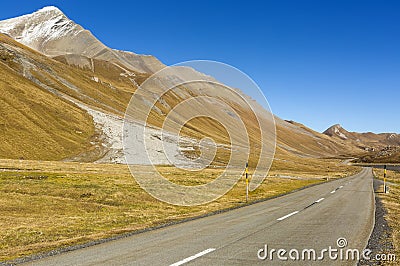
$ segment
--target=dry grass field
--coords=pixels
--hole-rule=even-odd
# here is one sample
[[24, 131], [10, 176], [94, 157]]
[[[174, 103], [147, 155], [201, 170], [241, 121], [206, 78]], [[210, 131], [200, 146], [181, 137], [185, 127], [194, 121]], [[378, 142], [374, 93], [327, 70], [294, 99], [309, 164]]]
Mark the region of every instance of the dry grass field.
[[[192, 207], [180, 207], [167, 204], [156, 200], [139, 187], [125, 165], [110, 165], [38, 161], [0, 160], [0, 224], [0, 261], [7, 260], [70, 245], [91, 241], [187, 218], [201, 215], [218, 210], [245, 205], [245, 183], [243, 179], [228, 193], [216, 201], [205, 205]], [[308, 185], [324, 182], [327, 175], [336, 178], [355, 172], [359, 169], [342, 166], [333, 160], [320, 162], [319, 173], [305, 163], [296, 169], [288, 167], [287, 171], [282, 172], [274, 165], [270, 175], [258, 189], [250, 194], [250, 201], [270, 198]], [[159, 171], [174, 182], [195, 185], [211, 181], [221, 170], [209, 169], [197, 175], [189, 174], [167, 166], [159, 167]], [[278, 178], [284, 174], [290, 176], [302, 176], [305, 178]]]

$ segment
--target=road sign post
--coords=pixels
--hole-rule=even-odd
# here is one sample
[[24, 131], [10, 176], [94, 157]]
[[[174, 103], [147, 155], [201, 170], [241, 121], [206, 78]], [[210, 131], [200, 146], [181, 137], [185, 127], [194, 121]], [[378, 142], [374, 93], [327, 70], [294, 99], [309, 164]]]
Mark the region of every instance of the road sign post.
[[248, 172], [248, 163], [246, 163], [245, 175], [246, 183], [246, 204], [248, 201], [249, 187]]
[[383, 192], [386, 193], [386, 179], [387, 171], [387, 167], [388, 166], [384, 165], [384, 183], [383, 187], [384, 185]]

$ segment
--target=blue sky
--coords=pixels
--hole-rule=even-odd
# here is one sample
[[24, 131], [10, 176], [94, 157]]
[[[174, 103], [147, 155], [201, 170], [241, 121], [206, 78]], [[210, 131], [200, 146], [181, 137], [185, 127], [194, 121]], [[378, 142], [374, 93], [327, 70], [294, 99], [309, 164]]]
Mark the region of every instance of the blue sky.
[[261, 87], [269, 102], [273, 112], [281, 118], [298, 121], [318, 131], [322, 131], [333, 124], [339, 123], [348, 130], [363, 132], [400, 132], [400, 39], [400, 1], [336, 0], [248, 1], [98, 1], [5, 1], [0, 10], [0, 20], [32, 12], [46, 5], [55, 5], [76, 22], [88, 29], [105, 44], [113, 48], [154, 55], [167, 65], [195, 59], [215, 60], [229, 64], [245, 72]]

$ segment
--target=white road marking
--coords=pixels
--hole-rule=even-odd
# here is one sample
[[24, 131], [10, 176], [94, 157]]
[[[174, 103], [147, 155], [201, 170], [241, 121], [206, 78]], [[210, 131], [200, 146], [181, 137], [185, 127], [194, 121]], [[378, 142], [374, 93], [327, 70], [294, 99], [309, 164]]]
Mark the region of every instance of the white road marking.
[[326, 198], [321, 198], [316, 201], [314, 202], [317, 203], [318, 203], [324, 200]]
[[295, 211], [291, 213], [282, 217], [277, 219], [279, 221], [281, 221], [289, 217], [298, 213], [300, 211]]
[[334, 190], [330, 192], [332, 194], [336, 192], [336, 190]]
[[170, 265], [171, 266], [178, 266], [186, 263], [200, 257], [205, 255], [211, 252], [215, 251], [215, 248], [211, 248], [207, 249], [194, 255], [184, 259], [175, 263]]
[[339, 187], [339, 188], [343, 188], [343, 185]]

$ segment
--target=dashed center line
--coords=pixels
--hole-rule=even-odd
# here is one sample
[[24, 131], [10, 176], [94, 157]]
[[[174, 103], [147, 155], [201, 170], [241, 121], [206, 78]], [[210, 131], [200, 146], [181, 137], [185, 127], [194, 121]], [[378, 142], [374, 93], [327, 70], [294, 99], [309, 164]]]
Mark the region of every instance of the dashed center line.
[[[299, 213], [299, 211], [295, 211], [291, 213], [277, 219], [279, 221], [281, 221], [290, 217], [298, 213]], [[317, 200], [311, 204], [304, 208], [305, 209], [306, 209], [314, 205], [314, 204], [322, 202], [325, 198], [321, 198]], [[342, 184], [341, 186], [337, 188], [330, 192], [330, 194], [333, 194], [338, 190], [344, 187], [343, 186]]]
[[211, 252], [215, 251], [215, 248], [210, 248], [208, 249], [207, 249], [194, 255], [177, 262], [170, 265], [171, 266], [178, 266], [186, 263], [200, 257], [205, 255]]
[[294, 215], [298, 213], [300, 211], [295, 211], [291, 213], [282, 217], [277, 219], [279, 221], [281, 221], [287, 218], [289, 218], [289, 217]]
[[326, 198], [321, 198], [316, 201], [314, 202], [317, 203], [318, 203], [324, 200]]

